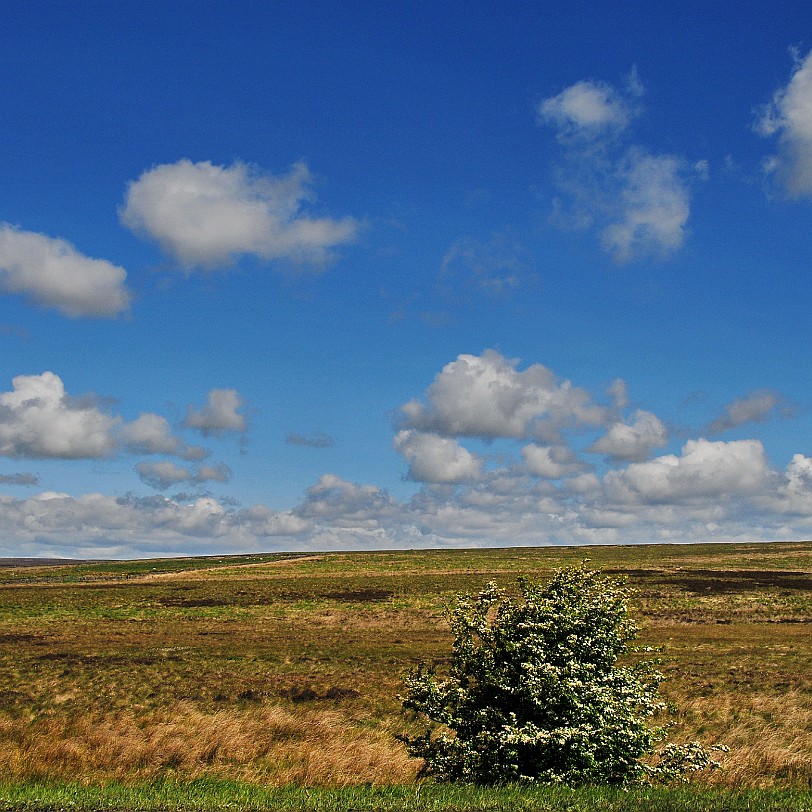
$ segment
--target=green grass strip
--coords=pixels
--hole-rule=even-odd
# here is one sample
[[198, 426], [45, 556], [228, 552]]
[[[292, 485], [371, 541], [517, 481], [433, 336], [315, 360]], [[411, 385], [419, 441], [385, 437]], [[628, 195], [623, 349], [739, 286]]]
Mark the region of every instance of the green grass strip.
[[189, 782], [162, 781], [125, 784], [84, 785], [67, 783], [0, 783], [0, 811], [5, 812], [219, 812], [225, 810], [248, 812], [436, 812], [648, 812], [812, 812], [812, 793], [796, 790], [730, 790], [689, 787], [618, 789], [595, 787], [577, 789], [517, 786], [487, 788], [465, 785], [354, 786], [337, 789], [323, 789], [294, 786], [278, 788], [217, 780], [203, 779]]

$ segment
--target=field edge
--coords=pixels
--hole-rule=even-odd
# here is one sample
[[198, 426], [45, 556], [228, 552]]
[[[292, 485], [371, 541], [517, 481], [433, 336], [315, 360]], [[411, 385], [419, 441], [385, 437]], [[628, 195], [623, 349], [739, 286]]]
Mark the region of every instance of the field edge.
[[256, 784], [207, 779], [184, 782], [163, 779], [149, 782], [88, 784], [62, 782], [22, 783], [0, 782], [0, 811], [5, 812], [154, 812], [219, 812], [224, 809], [254, 812], [419, 812], [590, 812], [597, 809], [606, 812], [794, 812], [812, 812], [812, 794], [804, 790], [782, 789], [740, 789], [699, 787], [695, 786], [619, 788], [595, 787], [574, 788], [509, 785], [489, 788], [463, 784], [368, 785], [327, 788], [296, 786], [269, 787]]

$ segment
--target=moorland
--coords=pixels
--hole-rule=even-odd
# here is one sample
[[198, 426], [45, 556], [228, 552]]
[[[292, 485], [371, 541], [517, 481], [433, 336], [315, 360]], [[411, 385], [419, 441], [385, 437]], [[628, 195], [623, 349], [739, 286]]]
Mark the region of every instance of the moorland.
[[[398, 793], [421, 792], [439, 809], [501, 809], [497, 790], [475, 805], [442, 801], [433, 788], [415, 783], [418, 766], [394, 736], [414, 728], [398, 701], [402, 675], [420, 661], [447, 662], [451, 636], [444, 613], [457, 593], [478, 591], [490, 579], [509, 589], [520, 575], [543, 580], [556, 568], [589, 559], [589, 566], [626, 578], [635, 590], [630, 612], [642, 627], [639, 644], [658, 648], [659, 668], [667, 677], [660, 691], [672, 705], [670, 740], [726, 744], [723, 770], [697, 779], [725, 809], [737, 808], [730, 793], [756, 791], [798, 810], [812, 778], [812, 542], [762, 544], [645, 545], [579, 548], [531, 548], [252, 555], [121, 562], [5, 562], [0, 574], [0, 808], [168, 808], [195, 807], [197, 795], [227, 795], [213, 806], [269, 807], [254, 791], [276, 791], [275, 808], [346, 808], [348, 792], [356, 809], [424, 808]], [[153, 800], [111, 800], [110, 793], [152, 786]], [[547, 807], [530, 793], [503, 808], [565, 808], [560, 798]], [[155, 799], [172, 786], [175, 801]], [[670, 808], [661, 796], [655, 806]]]

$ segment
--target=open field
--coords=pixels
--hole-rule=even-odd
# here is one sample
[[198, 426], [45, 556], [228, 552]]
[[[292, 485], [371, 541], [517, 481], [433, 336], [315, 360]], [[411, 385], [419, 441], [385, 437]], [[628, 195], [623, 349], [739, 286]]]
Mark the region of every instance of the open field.
[[77, 781], [88, 783], [199, 779], [331, 788], [412, 783], [417, 768], [392, 735], [410, 727], [397, 699], [401, 674], [420, 660], [444, 659], [451, 639], [442, 613], [456, 592], [479, 590], [490, 578], [509, 588], [517, 575], [545, 577], [556, 567], [590, 558], [591, 566], [627, 576], [637, 590], [633, 613], [644, 626], [640, 643], [663, 647], [661, 669], [669, 676], [662, 692], [677, 706], [672, 739], [725, 743], [731, 748], [724, 771], [704, 780], [732, 788], [809, 788], [812, 777], [812, 543], [495, 549], [247, 557], [0, 567], [0, 773], [8, 782]]

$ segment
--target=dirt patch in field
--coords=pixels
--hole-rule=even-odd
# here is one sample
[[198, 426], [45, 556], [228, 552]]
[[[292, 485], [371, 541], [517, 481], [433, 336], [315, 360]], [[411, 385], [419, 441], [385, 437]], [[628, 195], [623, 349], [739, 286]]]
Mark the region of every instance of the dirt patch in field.
[[333, 686], [321, 692], [309, 687], [299, 688], [293, 688], [281, 694], [295, 704], [324, 700], [330, 700], [339, 701], [356, 698], [361, 695], [357, 690]]
[[331, 592], [324, 594], [324, 598], [345, 602], [375, 602], [387, 600], [392, 598], [394, 593], [390, 590], [378, 589], [360, 589], [356, 590]]
[[24, 642], [28, 643], [41, 644], [45, 642], [43, 637], [39, 635], [30, 633], [4, 633], [0, 635], [0, 644], [13, 643], [20, 643]]
[[228, 606], [233, 602], [224, 599], [207, 597], [201, 598], [184, 598], [162, 597], [157, 600], [162, 605], [168, 607], [193, 608], [198, 607], [211, 607]]
[[166, 607], [189, 608], [233, 606], [264, 606], [287, 601], [322, 601], [327, 600], [345, 603], [375, 603], [390, 600], [394, 594], [393, 590], [370, 588], [324, 591], [287, 590], [268, 595], [253, 594], [240, 591], [229, 597], [199, 596], [162, 596], [156, 599], [159, 604]]
[[774, 588], [785, 590], [812, 591], [812, 578], [809, 573], [795, 571], [690, 569], [685, 571], [666, 571], [658, 569], [606, 569], [605, 574], [626, 575], [635, 580], [653, 582], [658, 585], [669, 586], [700, 594], [729, 594], [749, 591], [762, 588]]

